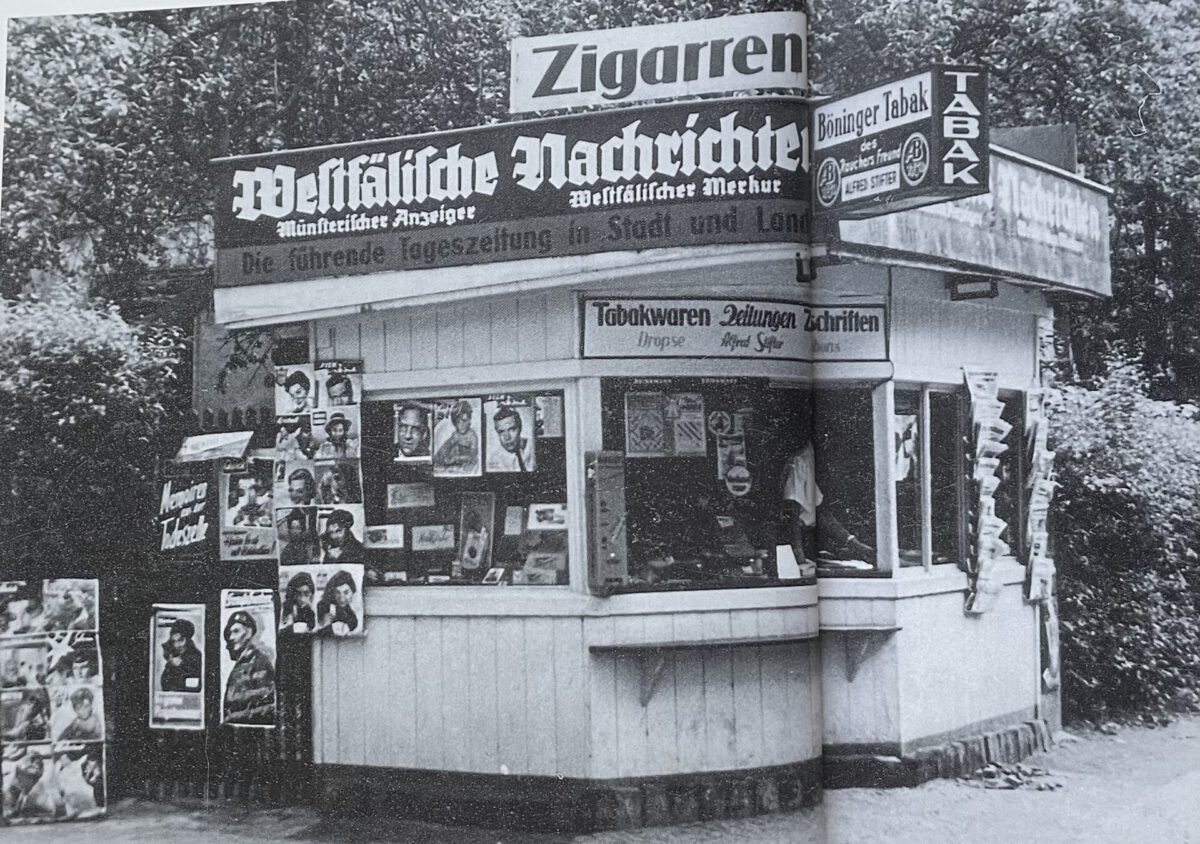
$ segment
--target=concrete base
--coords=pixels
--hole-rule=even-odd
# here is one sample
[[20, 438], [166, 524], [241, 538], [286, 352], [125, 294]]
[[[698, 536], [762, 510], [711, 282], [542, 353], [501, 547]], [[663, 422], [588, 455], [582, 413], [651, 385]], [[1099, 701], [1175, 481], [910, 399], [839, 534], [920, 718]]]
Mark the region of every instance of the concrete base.
[[821, 760], [815, 759], [796, 764], [725, 772], [595, 781], [552, 777], [512, 776], [332, 765], [317, 766], [319, 809], [333, 815], [380, 814], [454, 824], [467, 824], [534, 831], [577, 832], [673, 824], [712, 819], [739, 818], [814, 805], [821, 799]]
[[1037, 719], [1002, 729], [919, 749], [906, 756], [881, 755], [839, 751], [838, 746], [826, 746], [823, 766], [823, 785], [827, 788], [871, 787], [876, 788], [911, 787], [934, 778], [950, 778], [965, 776], [990, 763], [1011, 764], [1026, 758], [1037, 750], [1049, 750], [1050, 734], [1046, 721]]

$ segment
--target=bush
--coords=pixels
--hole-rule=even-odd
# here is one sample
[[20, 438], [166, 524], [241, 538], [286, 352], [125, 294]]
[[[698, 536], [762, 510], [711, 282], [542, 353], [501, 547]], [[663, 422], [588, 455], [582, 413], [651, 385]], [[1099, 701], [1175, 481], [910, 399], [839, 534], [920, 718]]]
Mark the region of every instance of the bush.
[[0, 569], [12, 576], [35, 578], [57, 572], [102, 574], [132, 565], [147, 547], [155, 456], [177, 443], [186, 414], [186, 391], [180, 388], [176, 374], [183, 348], [177, 331], [126, 324], [115, 307], [60, 299], [0, 300], [0, 536]]
[[1196, 552], [1200, 545], [1200, 420], [1195, 407], [1148, 399], [1135, 361], [1118, 360], [1094, 386], [1060, 388], [1051, 404], [1058, 487], [1053, 513], [1061, 625], [1064, 707], [1068, 716], [1092, 718], [1195, 707], [1200, 698], [1200, 568]]

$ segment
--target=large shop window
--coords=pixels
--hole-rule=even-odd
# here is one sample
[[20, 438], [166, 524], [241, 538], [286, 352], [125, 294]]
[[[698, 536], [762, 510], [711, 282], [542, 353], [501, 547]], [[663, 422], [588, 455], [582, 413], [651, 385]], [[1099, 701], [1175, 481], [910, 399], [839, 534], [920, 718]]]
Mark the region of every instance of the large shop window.
[[531, 394], [477, 395], [365, 403], [363, 413], [364, 440], [363, 461], [368, 579], [372, 582], [390, 585], [420, 584], [551, 585], [568, 583], [564, 396], [562, 391]]
[[602, 380], [603, 449], [621, 454], [623, 470], [624, 534], [627, 538], [628, 569], [618, 586], [626, 588], [705, 588], [759, 585], [781, 579], [793, 582], [814, 576], [817, 564], [851, 568], [873, 568], [874, 550], [858, 537], [875, 537], [870, 397], [866, 390], [848, 390], [815, 395], [806, 389], [769, 383], [766, 379], [674, 378], [650, 379], [613, 378]]

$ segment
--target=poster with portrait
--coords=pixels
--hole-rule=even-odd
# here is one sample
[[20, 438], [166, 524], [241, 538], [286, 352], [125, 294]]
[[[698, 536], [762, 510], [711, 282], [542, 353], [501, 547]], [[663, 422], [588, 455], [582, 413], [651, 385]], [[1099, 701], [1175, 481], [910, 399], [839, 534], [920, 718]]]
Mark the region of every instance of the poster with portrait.
[[149, 726], [153, 729], [184, 730], [203, 730], [205, 726], [205, 604], [154, 604], [150, 625], [149, 682]]
[[360, 408], [355, 406], [315, 410], [311, 415], [312, 433], [317, 446], [314, 458], [319, 461], [338, 459], [359, 459], [361, 435]]
[[311, 413], [276, 416], [274, 459], [278, 462], [287, 462], [305, 460], [310, 460], [315, 456], [317, 444], [313, 436]]
[[317, 468], [315, 462], [305, 459], [297, 459], [285, 461], [276, 459], [274, 463], [274, 477], [272, 487], [273, 504], [277, 508], [291, 506], [310, 506], [316, 504], [317, 490]]
[[360, 461], [350, 459], [320, 460], [315, 464], [316, 476], [316, 504], [323, 505], [362, 504], [363, 500]]
[[38, 632], [44, 629], [44, 615], [42, 599], [42, 581], [0, 581], [0, 638]]
[[317, 522], [320, 553], [320, 563], [363, 563], [365, 559], [363, 539], [365, 523], [363, 504], [342, 504], [333, 506], [322, 506], [317, 508]]
[[48, 687], [50, 706], [50, 724], [51, 740], [55, 742], [80, 742], [103, 741], [105, 737], [104, 700], [102, 687], [97, 683], [81, 683]]
[[458, 553], [463, 569], [473, 571], [490, 568], [495, 518], [495, 494], [491, 492], [464, 492], [461, 497], [461, 508]]
[[41, 823], [54, 821], [59, 815], [60, 801], [54, 779], [53, 753], [49, 743], [32, 744], [5, 744], [0, 752], [0, 788], [2, 792], [2, 818], [10, 824]]
[[275, 412], [278, 416], [309, 413], [317, 407], [317, 401], [313, 365], [309, 363], [276, 366], [274, 371], [275, 395]]
[[318, 508], [313, 507], [277, 507], [275, 511], [277, 538], [280, 566], [308, 564], [318, 562], [320, 555], [320, 549], [317, 522]]
[[361, 404], [363, 369], [362, 361], [334, 360], [315, 363], [316, 401], [317, 408], [337, 408]]
[[536, 471], [535, 409], [531, 404], [511, 397], [502, 399], [490, 399], [484, 402], [484, 427], [486, 431], [485, 460], [485, 470], [489, 473], [525, 473]]
[[43, 581], [44, 631], [73, 630], [98, 631], [99, 580], [67, 578]]
[[0, 745], [9, 744], [41, 742], [49, 740], [50, 706], [48, 691], [43, 687], [17, 689], [13, 688], [0, 690]]
[[544, 438], [549, 439], [560, 438], [564, 437], [564, 408], [563, 397], [560, 393], [551, 395], [538, 395], [534, 397], [535, 415], [535, 434], [538, 439]]
[[100, 651], [97, 633], [89, 631], [61, 631], [46, 634], [46, 685], [53, 686], [85, 683], [92, 684], [102, 684], [103, 676]]
[[276, 623], [274, 590], [235, 590], [221, 590], [220, 625], [222, 640], [220, 654], [220, 681], [221, 723], [234, 726], [268, 728], [274, 725], [276, 709]]
[[361, 564], [306, 565], [279, 571], [280, 614], [279, 633], [289, 635], [317, 635], [339, 637], [359, 637], [365, 635], [365, 617], [363, 609], [362, 592], [364, 568]]
[[432, 409], [429, 403], [416, 401], [405, 401], [394, 404], [393, 423], [394, 461], [401, 463], [432, 463]]
[[53, 776], [59, 802], [57, 820], [66, 821], [90, 819], [104, 815], [106, 810], [105, 746], [104, 742], [73, 743], [57, 743], [52, 746], [53, 760]]
[[274, 467], [271, 459], [252, 457], [222, 469], [220, 474], [221, 514], [221, 560], [255, 560], [274, 559], [276, 551], [273, 503]]
[[42, 633], [28, 633], [17, 636], [13, 636], [0, 640], [0, 689], [25, 688], [36, 688], [46, 685], [47, 669], [47, 659], [46, 636]]
[[438, 477], [476, 477], [482, 474], [482, 445], [480, 430], [482, 400], [478, 398], [460, 398], [433, 403], [433, 476]]

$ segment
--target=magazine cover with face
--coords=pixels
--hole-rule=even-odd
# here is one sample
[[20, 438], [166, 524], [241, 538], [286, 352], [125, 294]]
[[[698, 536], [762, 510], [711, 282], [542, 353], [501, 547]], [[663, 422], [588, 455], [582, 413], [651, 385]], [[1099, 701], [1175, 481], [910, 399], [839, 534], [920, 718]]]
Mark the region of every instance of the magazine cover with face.
[[356, 405], [361, 402], [363, 365], [361, 361], [323, 361], [315, 364], [315, 377], [317, 388], [317, 406], [323, 408], [334, 408]]
[[48, 631], [56, 630], [91, 631], [98, 631], [98, 611], [99, 581], [94, 579], [55, 579], [43, 581], [43, 603], [45, 616], [44, 629]]
[[23, 688], [34, 688], [46, 685], [48, 669], [47, 658], [46, 635], [34, 633], [0, 640], [0, 689]]
[[0, 744], [15, 744], [47, 741], [49, 736], [50, 706], [48, 692], [44, 687], [0, 690]]
[[277, 416], [274, 455], [276, 461], [311, 460], [315, 455], [317, 444], [312, 433], [311, 413]]
[[205, 725], [205, 606], [201, 604], [155, 604], [151, 619], [149, 665], [149, 726], [156, 729], [203, 730]]
[[336, 564], [290, 567], [279, 571], [279, 585], [281, 608], [279, 629], [281, 633], [307, 635], [312, 634], [342, 637], [361, 636], [365, 634], [362, 592], [364, 567], [360, 564]]
[[51, 708], [51, 737], [54, 742], [66, 741], [79, 742], [102, 741], [105, 737], [105, 726], [102, 688], [97, 684], [74, 684], [65, 686], [55, 686], [48, 689]]
[[315, 505], [317, 496], [317, 468], [315, 462], [305, 459], [281, 460], [276, 458], [274, 465], [274, 480], [272, 489], [273, 503], [276, 508]]
[[262, 457], [251, 457], [245, 461], [245, 468], [220, 472], [221, 500], [221, 560], [257, 560], [274, 559], [276, 553], [273, 492], [274, 472], [273, 460]]
[[360, 464], [358, 460], [349, 459], [322, 460], [316, 464], [317, 484], [316, 503], [322, 505], [361, 504], [363, 500]]
[[476, 477], [482, 474], [482, 443], [480, 433], [480, 422], [482, 414], [482, 401], [478, 398], [459, 398], [439, 401], [434, 404], [433, 451], [433, 476], [438, 477]]
[[428, 403], [416, 401], [404, 401], [395, 404], [393, 413], [395, 457], [395, 462], [430, 463], [432, 458], [432, 440], [431, 421], [432, 409]]
[[313, 364], [305, 363], [275, 367], [274, 377], [275, 389], [275, 411], [277, 415], [302, 414], [310, 412], [318, 406]]
[[0, 638], [36, 632], [44, 630], [45, 618], [43, 607], [43, 584], [39, 581], [0, 581]]
[[342, 505], [318, 507], [317, 514], [321, 557], [320, 563], [363, 563], [365, 559], [365, 547], [363, 543], [364, 519], [364, 508], [362, 504], [342, 504]]
[[321, 554], [317, 525], [318, 507], [287, 507], [276, 509], [275, 514], [280, 566], [290, 566], [308, 564], [318, 562]]
[[313, 437], [317, 444], [317, 450], [314, 456], [315, 460], [354, 459], [360, 458], [360, 441], [361, 435], [360, 408], [356, 406], [348, 406], [314, 411], [311, 416]]
[[62, 631], [46, 634], [46, 664], [47, 668], [46, 685], [52, 686], [84, 683], [102, 685], [103, 679], [101, 657], [97, 633], [87, 631], [73, 632]]
[[276, 710], [276, 622], [273, 590], [221, 590], [221, 616], [222, 646], [220, 654], [220, 677], [221, 723], [236, 726], [269, 728], [274, 725]]
[[485, 466], [487, 473], [523, 473], [536, 471], [535, 429], [535, 410], [531, 405], [515, 401], [488, 400], [483, 404], [484, 424], [486, 435]]
[[53, 754], [49, 743], [5, 745], [0, 755], [0, 787], [2, 791], [2, 817], [11, 824], [50, 822], [58, 816], [61, 803], [54, 779]]

